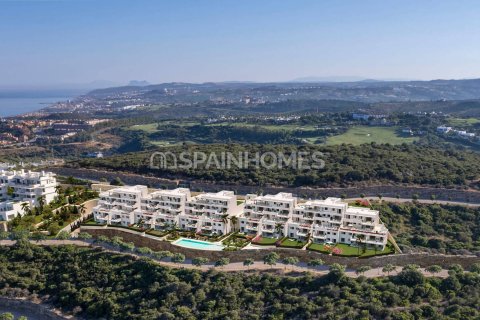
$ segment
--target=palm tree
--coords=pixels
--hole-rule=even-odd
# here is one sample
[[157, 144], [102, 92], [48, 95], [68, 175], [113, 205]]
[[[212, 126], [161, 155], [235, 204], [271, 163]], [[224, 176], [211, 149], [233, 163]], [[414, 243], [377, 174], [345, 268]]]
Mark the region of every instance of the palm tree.
[[224, 224], [227, 224], [228, 222], [228, 217], [229, 215], [227, 214], [223, 214], [221, 217], [221, 219]]
[[43, 212], [44, 206], [46, 203], [46, 199], [44, 195], [40, 196], [37, 199], [38, 206], [41, 212]]
[[356, 241], [358, 248], [358, 255], [360, 255], [360, 245], [364, 242], [363, 240], [365, 239], [365, 235], [359, 234], [356, 237]]
[[86, 211], [86, 207], [83, 203], [79, 205], [78, 208], [81, 214], [84, 214]]
[[236, 216], [232, 216], [231, 218], [230, 216], [230, 220], [232, 227], [233, 232], [237, 231], [236, 230], [236, 227], [238, 222], [238, 218]]
[[281, 236], [283, 236], [283, 232], [284, 226], [282, 223], [276, 223], [275, 228], [275, 232]]
[[61, 194], [63, 192], [63, 188], [59, 185], [58, 184], [55, 188], [55, 192], [58, 194]]
[[21, 204], [21, 207], [25, 214], [25, 215], [29, 215], [31, 211], [30, 208], [30, 206], [28, 202], [25, 202]]

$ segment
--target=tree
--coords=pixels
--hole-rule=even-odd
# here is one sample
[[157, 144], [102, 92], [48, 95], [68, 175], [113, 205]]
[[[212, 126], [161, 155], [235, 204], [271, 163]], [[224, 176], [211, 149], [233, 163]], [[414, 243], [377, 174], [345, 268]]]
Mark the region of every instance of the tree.
[[86, 232], [81, 232], [78, 234], [78, 238], [83, 240], [87, 240], [92, 238], [92, 235]]
[[168, 257], [172, 257], [174, 255], [169, 251], [154, 251], [152, 254], [153, 257], [160, 260]]
[[123, 186], [124, 184], [122, 180], [118, 177], [117, 177], [109, 183], [112, 185], [115, 186]]
[[7, 189], [7, 196], [11, 198], [13, 197], [15, 192], [15, 188], [14, 188], [10, 186], [8, 186]]
[[46, 235], [44, 233], [40, 232], [36, 231], [38, 232], [34, 232], [31, 237], [33, 240], [38, 241], [44, 240], [46, 239]]
[[56, 238], [59, 240], [66, 240], [70, 238], [70, 234], [66, 231], [61, 231], [57, 234]]
[[230, 219], [231, 224], [233, 232], [235, 232], [237, 229], [238, 217], [234, 216], [231, 216]]
[[357, 268], [355, 272], [356, 272], [357, 275], [362, 275], [366, 272], [370, 270], [372, 268], [369, 266], [361, 266]]
[[387, 273], [388, 277], [389, 275], [389, 273], [394, 271], [398, 268], [397, 267], [391, 264], [389, 264], [385, 265], [382, 269], [382, 272]]
[[147, 247], [140, 247], [139, 249], [138, 247], [136, 251], [141, 254], [146, 255], [151, 255], [153, 253], [152, 249], [151, 249]]
[[316, 267], [320, 266], [324, 264], [324, 261], [322, 259], [316, 258], [311, 260], [306, 264], [310, 267]]
[[288, 265], [292, 265], [292, 266], [296, 265], [299, 261], [300, 260], [296, 257], [285, 257], [282, 262], [287, 266]]
[[39, 209], [40, 213], [42, 213], [45, 205], [46, 203], [46, 197], [44, 195], [37, 197], [37, 202]]
[[215, 262], [215, 267], [223, 267], [229, 264], [230, 262], [229, 258], [221, 258]]
[[85, 203], [84, 205], [83, 203], [79, 205], [78, 208], [79, 212], [82, 214], [84, 214], [86, 212], [86, 208]]
[[210, 261], [208, 260], [210, 259], [202, 257], [198, 257], [193, 259], [192, 260], [192, 264], [196, 266], [201, 267], [201, 266], [206, 264]]
[[356, 236], [356, 240], [355, 240], [357, 245], [358, 253], [359, 256], [360, 254], [360, 248], [363, 243], [364, 243], [365, 235], [361, 234], [357, 234]]
[[58, 186], [55, 186], [55, 192], [60, 195], [61, 194], [63, 193], [63, 189], [60, 185], [56, 185]]
[[471, 265], [470, 270], [471, 272], [480, 274], [480, 263], [475, 263]]
[[247, 266], [248, 269], [251, 265], [255, 264], [254, 263], [254, 259], [250, 258], [247, 258], [247, 259], [243, 261], [243, 265], [246, 266]]
[[280, 258], [280, 256], [275, 252], [271, 252], [266, 255], [265, 255], [263, 259], [264, 263], [272, 267], [275, 265]]
[[0, 231], [0, 240], [6, 240], [10, 237], [10, 233], [6, 231]]
[[275, 226], [275, 231], [278, 235], [283, 236], [284, 226], [284, 224], [280, 223], [276, 223]]
[[451, 265], [450, 265], [448, 273], [451, 275], [458, 274], [462, 274], [464, 271], [463, 267], [459, 264], [453, 264]]
[[179, 264], [184, 262], [185, 260], [185, 255], [184, 255], [180, 253], [174, 253], [171, 258], [171, 260], [173, 263], [177, 263]]
[[228, 219], [229, 215], [227, 214], [223, 214], [221, 217], [221, 221], [226, 225], [228, 223]]
[[337, 263], [332, 263], [334, 264], [330, 265], [329, 271], [328, 275], [332, 280], [337, 281], [344, 277], [345, 270], [345, 266], [341, 265]]
[[438, 265], [432, 265], [428, 267], [427, 266], [426, 271], [427, 271], [432, 274], [438, 273], [442, 271], [442, 267]]
[[123, 242], [123, 241], [119, 244], [119, 248], [124, 251], [132, 252], [135, 248], [135, 246], [133, 242]]
[[12, 313], [8, 312], [0, 314], [0, 320], [14, 320], [14, 315]]
[[28, 202], [23, 202], [21, 205], [21, 207], [25, 215], [30, 215], [31, 212], [30, 205]]

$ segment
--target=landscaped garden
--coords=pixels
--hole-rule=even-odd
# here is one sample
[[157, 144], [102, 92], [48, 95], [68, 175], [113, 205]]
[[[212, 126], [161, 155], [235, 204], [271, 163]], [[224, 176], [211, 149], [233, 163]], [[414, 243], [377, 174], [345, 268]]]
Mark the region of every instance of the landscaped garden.
[[98, 193], [82, 186], [78, 186], [65, 188], [58, 186], [56, 189], [57, 195], [54, 200], [47, 204], [44, 197], [39, 197], [37, 200], [38, 205], [32, 208], [27, 205], [23, 205], [23, 216], [19, 215], [8, 222], [10, 230], [15, 231], [40, 232], [44, 232], [54, 236], [63, 228], [82, 216], [80, 215], [85, 212], [85, 207], [82, 203], [98, 197]]
[[279, 239], [275, 238], [271, 238], [267, 237], [257, 236], [252, 241], [253, 244], [260, 245], [276, 245], [277, 241], [279, 241]]
[[279, 247], [293, 248], [300, 249], [304, 247], [307, 243], [307, 242], [297, 240], [293, 239], [285, 238], [280, 242]]
[[389, 241], [387, 245], [383, 251], [372, 249], [361, 246], [353, 246], [346, 244], [335, 244], [329, 245], [330, 244], [311, 243], [306, 249], [310, 250], [326, 254], [330, 254], [339, 256], [352, 257], [359, 257], [361, 258], [374, 256], [379, 255], [394, 254], [395, 250], [392, 244]]
[[246, 236], [242, 234], [235, 233], [223, 240], [222, 243], [225, 247], [225, 249], [223, 250], [230, 251], [234, 251], [239, 250], [246, 246], [250, 243], [250, 239]]

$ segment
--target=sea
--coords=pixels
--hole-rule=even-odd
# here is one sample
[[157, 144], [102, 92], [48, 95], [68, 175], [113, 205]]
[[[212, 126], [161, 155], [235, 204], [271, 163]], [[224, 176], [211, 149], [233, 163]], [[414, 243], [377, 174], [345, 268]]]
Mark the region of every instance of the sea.
[[84, 91], [72, 90], [59, 90], [37, 91], [6, 91], [0, 89], [0, 117], [6, 117], [20, 115], [26, 113], [37, 111], [48, 106], [60, 101], [65, 101], [73, 98], [85, 92]]

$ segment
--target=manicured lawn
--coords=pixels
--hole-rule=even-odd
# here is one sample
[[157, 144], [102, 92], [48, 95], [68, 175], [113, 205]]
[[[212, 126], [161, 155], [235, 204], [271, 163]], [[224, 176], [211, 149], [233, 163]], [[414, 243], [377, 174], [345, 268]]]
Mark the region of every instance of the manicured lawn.
[[345, 133], [340, 135], [334, 136], [328, 138], [326, 144], [329, 145], [338, 145], [344, 143], [348, 144], [357, 145], [374, 142], [381, 144], [389, 143], [392, 144], [411, 143], [419, 139], [416, 137], [408, 137], [400, 136], [395, 132], [400, 128], [396, 127], [378, 127], [360, 126], [356, 126], [351, 128]]
[[[333, 250], [333, 254], [338, 256], [355, 257], [361, 257], [361, 258], [374, 256], [379, 255], [393, 254], [395, 252], [392, 245], [390, 244], [387, 245], [384, 251], [376, 251], [372, 249], [368, 249], [364, 252], [363, 248], [358, 249], [358, 247], [352, 246], [345, 244], [336, 244]], [[326, 250], [324, 244], [313, 243], [309, 245], [308, 250], [320, 252], [326, 254], [330, 254], [330, 251]]]
[[304, 242], [292, 239], [285, 239], [281, 242], [280, 247], [297, 248], [303, 248], [306, 244], [306, 242]]
[[316, 251], [319, 252], [327, 254], [330, 252], [325, 249], [325, 245], [323, 244], [316, 243], [312, 243], [308, 246], [308, 250]]
[[275, 244], [278, 240], [279, 239], [273, 238], [261, 237], [253, 244], [266, 245], [275, 245]]
[[464, 127], [471, 126], [480, 122], [480, 119], [474, 118], [452, 118], [448, 119], [449, 124], [453, 126], [460, 126]]
[[358, 256], [362, 254], [362, 248], [358, 249], [358, 247], [354, 247], [344, 244], [338, 244], [334, 247], [338, 249], [336, 250], [341, 250], [341, 252], [335, 255], [346, 256]]
[[147, 133], [152, 133], [157, 132], [158, 123], [149, 123], [151, 124], [134, 125], [128, 128], [130, 130], [134, 130], [143, 131]]
[[82, 223], [84, 225], [95, 225], [102, 226], [106, 224], [101, 224], [92, 219], [88, 220]]

